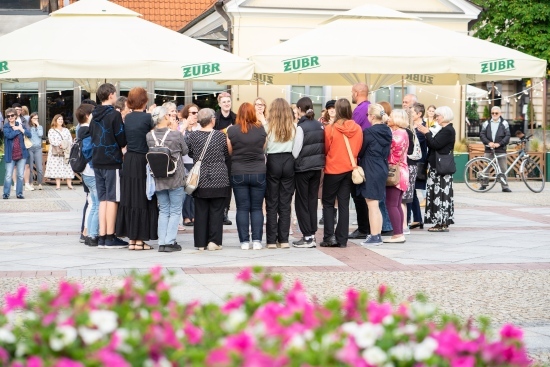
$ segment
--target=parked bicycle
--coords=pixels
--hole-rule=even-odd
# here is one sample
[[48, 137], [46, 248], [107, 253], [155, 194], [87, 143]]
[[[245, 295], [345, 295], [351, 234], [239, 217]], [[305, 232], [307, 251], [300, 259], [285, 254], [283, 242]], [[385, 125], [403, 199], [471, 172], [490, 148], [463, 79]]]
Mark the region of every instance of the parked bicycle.
[[[506, 183], [508, 175], [514, 168], [518, 164], [520, 164], [518, 176], [532, 192], [539, 193], [544, 189], [545, 181], [544, 175], [540, 165], [527, 154], [525, 150], [526, 144], [533, 135], [530, 135], [513, 144], [521, 146], [520, 150], [516, 152], [505, 153], [497, 155], [492, 147], [493, 159], [482, 157], [476, 157], [467, 162], [464, 173], [464, 179], [467, 187], [476, 192], [486, 192], [492, 189], [497, 182]], [[516, 154], [517, 152], [518, 156], [505, 172], [502, 172], [497, 160], [500, 157], [508, 156]]]

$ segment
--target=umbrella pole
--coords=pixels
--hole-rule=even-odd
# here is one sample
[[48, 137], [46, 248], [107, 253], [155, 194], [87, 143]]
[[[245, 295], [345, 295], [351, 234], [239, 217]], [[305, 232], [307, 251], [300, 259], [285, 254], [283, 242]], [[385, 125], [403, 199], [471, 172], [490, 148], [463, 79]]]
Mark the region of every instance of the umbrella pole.
[[545, 153], [547, 149], [546, 140], [546, 136], [547, 114], [547, 81], [546, 76], [543, 80], [542, 103], [542, 110], [543, 114], [542, 118], [543, 136], [543, 146]]
[[258, 83], [256, 83], [257, 89], [256, 87], [257, 91], [257, 99], [259, 96], [259, 78], [257, 78], [256, 82]]

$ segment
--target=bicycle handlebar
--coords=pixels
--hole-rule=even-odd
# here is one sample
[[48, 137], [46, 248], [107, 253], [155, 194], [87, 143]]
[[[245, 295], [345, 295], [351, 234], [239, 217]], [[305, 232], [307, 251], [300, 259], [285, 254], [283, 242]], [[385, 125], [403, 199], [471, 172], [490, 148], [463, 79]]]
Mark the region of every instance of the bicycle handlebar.
[[[529, 139], [533, 137], [532, 133], [531, 135], [526, 136], [521, 138], [520, 140], [516, 142], [510, 143], [507, 145], [519, 145], [525, 143], [529, 141]], [[492, 148], [488, 145], [486, 145], [484, 146], [493, 150], [496, 148]]]

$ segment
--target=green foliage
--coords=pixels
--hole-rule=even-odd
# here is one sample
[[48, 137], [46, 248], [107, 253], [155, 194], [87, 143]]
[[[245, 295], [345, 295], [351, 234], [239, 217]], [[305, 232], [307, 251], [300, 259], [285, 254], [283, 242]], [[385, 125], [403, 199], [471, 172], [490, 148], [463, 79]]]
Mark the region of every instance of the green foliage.
[[486, 119], [492, 118], [491, 117], [490, 110], [488, 106], [486, 105], [484, 108], [483, 113], [483, 117], [481, 118]]
[[530, 125], [535, 125], [536, 123], [536, 116], [534, 112], [533, 107], [532, 101], [531, 100], [528, 104], [527, 109], [527, 115], [529, 122]]
[[474, 0], [472, 1], [483, 8], [477, 23], [473, 27], [476, 37], [487, 40], [500, 45], [511, 48], [548, 61], [550, 66], [550, 2], [546, 0]]
[[474, 102], [466, 101], [466, 116], [470, 121], [470, 122], [479, 120], [479, 115], [477, 111], [478, 110], [478, 106], [477, 102], [473, 101]]

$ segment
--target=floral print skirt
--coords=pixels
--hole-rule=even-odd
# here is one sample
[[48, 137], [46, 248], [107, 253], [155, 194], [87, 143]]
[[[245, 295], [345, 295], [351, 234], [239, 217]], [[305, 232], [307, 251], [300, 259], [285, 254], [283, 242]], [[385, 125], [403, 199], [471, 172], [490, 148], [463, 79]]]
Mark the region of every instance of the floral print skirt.
[[435, 168], [429, 167], [428, 174], [426, 191], [425, 223], [434, 224], [438, 224], [442, 226], [447, 226], [454, 223], [454, 203], [453, 180], [452, 175], [440, 175], [436, 173]]

